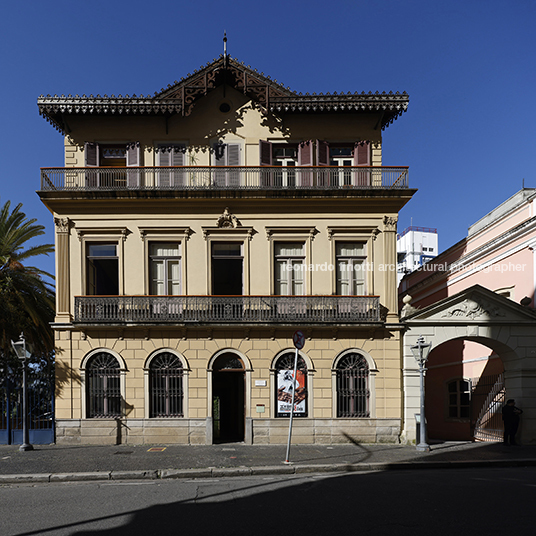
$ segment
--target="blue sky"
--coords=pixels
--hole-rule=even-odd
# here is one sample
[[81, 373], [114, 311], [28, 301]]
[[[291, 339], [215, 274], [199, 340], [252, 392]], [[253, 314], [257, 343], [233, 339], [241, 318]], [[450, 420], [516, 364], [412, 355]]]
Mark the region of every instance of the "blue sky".
[[[534, 172], [536, 109], [534, 93], [536, 86], [536, 2], [530, 0], [453, 0], [441, 3], [428, 0], [385, 0], [381, 2], [272, 0], [266, 3], [240, 0], [191, 2], [159, 0], [144, 2], [137, 0], [48, 1], [2, 2], [0, 42], [0, 202], [22, 203], [25, 213], [47, 227], [46, 242], [53, 242], [53, 219], [34, 191], [39, 189], [39, 167], [63, 166], [63, 137], [38, 114], [36, 101], [39, 94], [152, 94], [217, 57], [223, 50], [223, 30], [227, 32], [229, 54], [299, 92], [407, 91], [411, 97], [408, 111], [384, 131], [384, 165], [410, 165], [410, 186], [420, 189], [400, 215], [399, 232], [410, 224], [438, 228], [440, 251], [448, 248], [466, 235], [468, 226], [523, 187], [536, 187]], [[53, 272], [53, 259], [43, 259], [38, 265]]]

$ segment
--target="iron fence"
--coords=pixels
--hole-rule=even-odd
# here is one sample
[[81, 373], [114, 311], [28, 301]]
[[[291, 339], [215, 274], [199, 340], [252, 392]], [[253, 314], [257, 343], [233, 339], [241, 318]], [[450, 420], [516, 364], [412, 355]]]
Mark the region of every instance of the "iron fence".
[[[29, 371], [27, 376], [28, 396], [28, 415], [30, 443], [35, 444], [48, 444], [54, 442], [54, 381], [53, 376]], [[22, 443], [23, 437], [23, 399], [22, 378], [14, 375], [10, 374], [0, 379], [0, 444], [15, 444]]]
[[299, 321], [309, 323], [360, 323], [381, 322], [379, 297], [373, 296], [176, 296], [84, 296], [75, 298], [74, 322], [107, 323], [113, 322], [144, 323], [280, 323]]
[[286, 168], [267, 166], [184, 166], [182, 167], [137, 167], [41, 168], [41, 191], [60, 190], [91, 191], [100, 190], [218, 190], [224, 189], [237, 190], [289, 190], [300, 189], [311, 190], [380, 189], [408, 189], [408, 167], [375, 166], [371, 167], [333, 167], [327, 166], [317, 167], [299, 166]]
[[471, 401], [474, 426], [474, 438], [478, 441], [503, 441], [504, 425], [502, 419], [502, 407], [504, 406], [505, 396], [504, 373], [500, 374], [480, 377], [472, 380], [472, 390]]

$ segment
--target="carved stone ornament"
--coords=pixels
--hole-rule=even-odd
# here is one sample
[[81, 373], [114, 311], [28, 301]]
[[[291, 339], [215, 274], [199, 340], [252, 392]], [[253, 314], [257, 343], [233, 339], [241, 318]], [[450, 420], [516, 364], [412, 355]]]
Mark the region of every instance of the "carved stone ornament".
[[413, 296], [407, 295], [403, 298], [404, 307], [403, 305], [400, 316], [402, 318], [404, 318], [408, 316], [417, 311], [417, 308], [411, 305], [412, 297]]
[[238, 219], [234, 215], [230, 213], [227, 206], [222, 214], [218, 219], [217, 224], [218, 228], [236, 228], [242, 226]]
[[397, 228], [397, 218], [385, 216], [383, 220], [384, 226], [386, 231], [391, 231], [396, 232]]
[[483, 301], [479, 303], [473, 300], [467, 299], [462, 302], [452, 307], [443, 313], [442, 318], [465, 318], [473, 320], [482, 317], [504, 317], [506, 313], [498, 307], [488, 302]]
[[68, 233], [69, 231], [70, 226], [70, 222], [69, 218], [54, 218], [54, 222], [57, 228], [58, 233]]

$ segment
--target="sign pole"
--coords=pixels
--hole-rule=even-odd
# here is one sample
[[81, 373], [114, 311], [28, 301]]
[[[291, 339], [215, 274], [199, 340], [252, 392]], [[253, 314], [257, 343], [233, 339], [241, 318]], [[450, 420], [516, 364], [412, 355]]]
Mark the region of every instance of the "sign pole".
[[295, 396], [297, 381], [297, 373], [298, 355], [299, 349], [303, 348], [305, 340], [304, 334], [300, 331], [296, 331], [293, 336], [294, 345], [296, 349], [295, 354], [293, 377], [292, 399], [290, 415], [288, 439], [285, 463], [290, 463], [289, 457], [290, 453], [291, 438], [294, 412]]
[[290, 449], [292, 430], [294, 411], [295, 396], [296, 386], [297, 368], [298, 358], [298, 349], [296, 346], [295, 355], [293, 376], [293, 380], [292, 399], [290, 416], [289, 427], [288, 439], [285, 463], [290, 463], [289, 459]]

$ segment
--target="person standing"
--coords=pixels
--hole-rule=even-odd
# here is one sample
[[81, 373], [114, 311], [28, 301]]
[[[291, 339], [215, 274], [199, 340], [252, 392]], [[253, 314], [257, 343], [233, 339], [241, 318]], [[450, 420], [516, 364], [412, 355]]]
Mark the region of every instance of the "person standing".
[[504, 422], [504, 444], [516, 445], [515, 436], [517, 432], [520, 420], [520, 415], [524, 412], [515, 406], [515, 400], [510, 398], [502, 409], [502, 418]]

